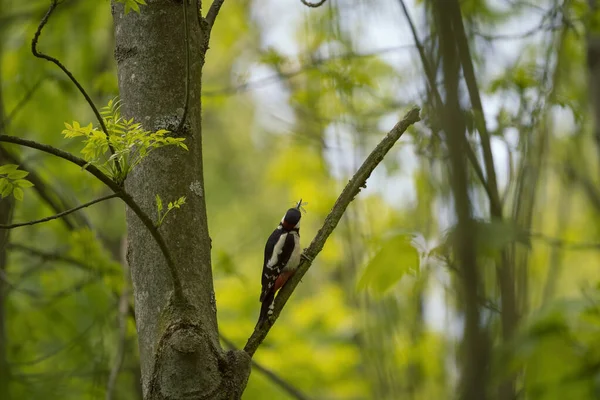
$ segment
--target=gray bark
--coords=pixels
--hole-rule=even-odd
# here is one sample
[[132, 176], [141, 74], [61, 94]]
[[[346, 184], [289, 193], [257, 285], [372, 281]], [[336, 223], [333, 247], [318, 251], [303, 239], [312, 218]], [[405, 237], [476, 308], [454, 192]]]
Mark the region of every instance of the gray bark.
[[[131, 210], [127, 209], [128, 239], [128, 261], [131, 269], [140, 355], [142, 386], [145, 399], [207, 399], [238, 398], [245, 387], [250, 371], [250, 358], [246, 353], [237, 351], [223, 352], [219, 342], [211, 267], [210, 246], [204, 191], [201, 133], [201, 72], [207, 47], [207, 26], [199, 24], [193, 2], [188, 8], [188, 16], [190, 59], [189, 108], [184, 128], [172, 134], [184, 138], [190, 152], [177, 148], [163, 148], [153, 153], [127, 177], [125, 188], [148, 215], [156, 215], [155, 194], [168, 202], [185, 195], [188, 201], [182, 208], [170, 214], [160, 228], [181, 278], [185, 301], [174, 300], [172, 280], [163, 255], [146, 228]], [[148, 0], [140, 14], [132, 12], [125, 16], [123, 6], [112, 2], [116, 44], [115, 53], [118, 69], [119, 88], [125, 117], [133, 118], [149, 130], [167, 129], [173, 132], [178, 126], [185, 102], [185, 53], [182, 2], [170, 0]]]

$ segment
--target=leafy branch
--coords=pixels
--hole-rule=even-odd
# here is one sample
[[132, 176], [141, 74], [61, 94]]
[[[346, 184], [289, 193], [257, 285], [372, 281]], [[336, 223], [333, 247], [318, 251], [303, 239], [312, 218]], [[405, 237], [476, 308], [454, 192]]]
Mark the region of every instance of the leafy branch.
[[167, 206], [167, 210], [163, 213], [163, 204], [162, 200], [158, 194], [156, 195], [157, 215], [157, 221], [156, 226], [157, 228], [161, 226], [165, 218], [169, 212], [175, 209], [179, 209], [183, 205], [185, 204], [186, 199], [185, 195], [181, 197], [174, 202], [169, 202]]
[[[107, 186], [132, 209], [148, 230], [164, 255], [173, 283], [174, 295], [177, 300], [185, 300], [180, 277], [165, 241], [150, 218], [141, 208], [131, 195], [124, 190], [122, 185], [129, 171], [154, 149], [168, 145], [175, 145], [187, 149], [180, 139], [165, 137], [168, 131], [162, 130], [155, 132], [145, 131], [140, 124], [120, 118], [118, 101], [112, 100], [101, 114], [89, 95], [75, 77], [59, 60], [38, 51], [37, 46], [41, 33], [55, 9], [60, 4], [58, 0], [51, 0], [51, 4], [37, 28], [31, 43], [31, 50], [34, 56], [51, 62], [60, 68], [69, 78], [82, 94], [98, 120], [101, 132], [90, 124], [82, 128], [79, 123], [67, 124], [64, 133], [66, 137], [84, 136], [86, 145], [83, 151], [87, 159], [82, 159], [60, 149], [28, 140], [0, 133], [0, 142], [7, 142], [39, 150], [66, 160], [85, 169]], [[145, 0], [116, 0], [139, 12], [139, 4], [145, 4]], [[102, 163], [100, 159], [108, 149], [112, 155]], [[13, 182], [8, 182], [3, 185], [11, 184], [16, 196], [20, 196], [21, 190], [15, 190]], [[76, 210], [73, 209], [56, 215], [66, 215]], [[121, 166], [121, 162], [125, 162], [125, 170]], [[21, 184], [27, 186], [25, 179]]]
[[271, 320], [257, 326], [244, 347], [244, 351], [252, 357], [269, 332], [293, 292], [312, 264], [313, 260], [321, 251], [326, 241], [338, 224], [348, 206], [362, 188], [366, 187], [366, 181], [377, 166], [397, 141], [408, 128], [420, 120], [420, 111], [419, 107], [414, 107], [393, 128], [369, 155], [340, 194], [333, 207], [320, 229], [308, 248], [304, 250], [303, 258], [296, 272], [280, 291], [275, 300], [275, 304]]
[[22, 201], [24, 197], [23, 187], [24, 188], [32, 187], [34, 185], [28, 180], [24, 179], [29, 173], [26, 171], [18, 170], [18, 165], [12, 164], [7, 164], [0, 167], [0, 175], [4, 175], [0, 179], [0, 195], [3, 199], [12, 193], [16, 200]]
[[[105, 135], [108, 137], [109, 133], [97, 108], [89, 95], [83, 87], [70, 71], [57, 59], [47, 55], [38, 51], [37, 46], [41, 33], [53, 12], [59, 4], [58, 0], [52, 0], [51, 4], [39, 25], [32, 40], [31, 49], [34, 56], [51, 62], [60, 68], [69, 78], [72, 82], [79, 90], [94, 113]], [[110, 144], [109, 149], [113, 155], [114, 154], [114, 150]], [[117, 161], [116, 166], [117, 170], [121, 169]]]
[[131, 195], [125, 191], [122, 187], [105, 174], [97, 167], [83, 159], [75, 156], [72, 154], [48, 145], [29, 140], [2, 134], [0, 137], [0, 142], [11, 143], [35, 149], [59, 157], [83, 168], [107, 186], [126, 203], [146, 227], [157, 244], [164, 256], [173, 281], [175, 298], [184, 299], [180, 276], [179, 275], [164, 239], [157, 229], [152, 220], [141, 208]]
[[127, 15], [132, 10], [139, 14], [140, 12], [140, 5], [147, 5], [145, 1], [146, 0], [116, 0], [117, 3], [121, 3], [124, 4], [125, 8], [125, 15]]
[[[81, 152], [88, 163], [94, 165], [118, 184], [122, 184], [131, 170], [140, 163], [152, 151], [165, 146], [174, 145], [189, 150], [183, 142], [186, 138], [176, 138], [165, 136], [170, 132], [166, 130], [160, 130], [153, 132], [146, 130], [132, 119], [127, 120], [120, 115], [121, 102], [116, 98], [109, 101], [108, 105], [102, 108], [101, 114], [109, 136], [105, 135], [91, 124], [82, 127], [76, 120], [71, 124], [65, 123], [66, 128], [62, 132], [65, 138], [85, 137], [83, 141], [85, 145]], [[107, 159], [102, 159], [108, 148], [114, 148], [114, 153]]]

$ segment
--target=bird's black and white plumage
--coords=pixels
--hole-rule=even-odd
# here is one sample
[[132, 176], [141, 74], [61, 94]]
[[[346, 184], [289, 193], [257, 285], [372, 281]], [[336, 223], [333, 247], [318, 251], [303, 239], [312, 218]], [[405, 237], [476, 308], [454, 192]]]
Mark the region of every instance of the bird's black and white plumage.
[[300, 262], [301, 254], [300, 238], [299, 233], [301, 215], [300, 208], [302, 201], [300, 201], [296, 208], [290, 208], [286, 213], [278, 226], [273, 232], [268, 239], [265, 247], [262, 274], [262, 288], [260, 296], [260, 301], [262, 304], [259, 321], [263, 321], [272, 314], [274, 305], [273, 301], [276, 293], [294, 273]]

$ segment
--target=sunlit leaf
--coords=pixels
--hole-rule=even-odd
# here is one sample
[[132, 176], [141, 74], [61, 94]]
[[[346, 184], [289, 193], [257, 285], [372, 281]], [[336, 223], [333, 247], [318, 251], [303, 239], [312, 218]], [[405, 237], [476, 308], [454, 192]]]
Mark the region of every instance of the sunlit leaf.
[[23, 190], [19, 187], [14, 187], [13, 194], [16, 200], [22, 201], [24, 198], [24, 194]]
[[156, 194], [156, 200], [157, 208], [159, 212], [163, 210], [163, 205], [162, 200], [158, 194]]
[[419, 266], [419, 256], [417, 250], [410, 244], [410, 238], [405, 235], [397, 235], [383, 243], [380, 249], [372, 259], [368, 263], [358, 283], [358, 288], [361, 289], [371, 288], [375, 293], [382, 294], [388, 290], [394, 285], [406, 274], [412, 270], [416, 270]]
[[8, 164], [0, 166], [0, 174], [7, 174], [16, 170], [17, 170], [18, 166], [18, 165], [11, 164]]
[[29, 175], [29, 172], [20, 170], [16, 170], [9, 173], [8, 174], [8, 178], [12, 180], [16, 180], [21, 179]]
[[23, 179], [20, 179], [13, 181], [13, 184], [18, 187], [25, 188], [32, 187], [34, 186], [33, 183], [27, 180]]

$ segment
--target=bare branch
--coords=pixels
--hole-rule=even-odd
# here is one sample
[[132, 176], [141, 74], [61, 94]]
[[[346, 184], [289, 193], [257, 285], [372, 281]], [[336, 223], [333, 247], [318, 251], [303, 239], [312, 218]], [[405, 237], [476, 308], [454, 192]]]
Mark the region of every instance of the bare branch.
[[25, 226], [29, 226], [38, 224], [46, 222], [63, 217], [79, 210], [90, 206], [100, 202], [121, 196], [116, 193], [112, 193], [112, 194], [99, 198], [76, 207], [51, 216], [36, 220], [26, 222], [22, 223], [18, 223], [5, 225], [6, 224], [0, 224], [0, 230], [5, 229], [12, 229]]
[[373, 171], [396, 142], [409, 127], [420, 120], [420, 109], [416, 107], [409, 111], [401, 121], [397, 123], [394, 127], [369, 155], [348, 183], [336, 201], [332, 210], [326, 218], [323, 225], [309, 246], [304, 252], [304, 257], [296, 272], [293, 276], [281, 290], [275, 300], [275, 306], [273, 311], [272, 320], [256, 326], [253, 333], [244, 347], [244, 351], [252, 356], [266, 337], [295, 288], [311, 266], [313, 260], [319, 254], [328, 238], [339, 222], [348, 206], [362, 188], [366, 187], [366, 181]]
[[211, 31], [214, 24], [217, 16], [225, 0], [213, 0], [213, 2], [210, 7], [205, 20], [208, 24], [209, 29], [209, 33]]
[[11, 143], [39, 150], [66, 160], [85, 169], [106, 185], [117, 194], [132, 210], [147, 228], [158, 245], [165, 259], [173, 281], [174, 293], [177, 299], [183, 300], [184, 298], [181, 282], [177, 268], [176, 268], [164, 239], [151, 219], [141, 208], [133, 198], [120, 186], [96, 167], [90, 164], [84, 160], [60, 149], [33, 141], [8, 135], [0, 135], [0, 142], [4, 142]]
[[[52, 13], [59, 4], [57, 0], [52, 0], [49, 8], [39, 24], [33, 39], [32, 40], [31, 49], [34, 56], [51, 62], [60, 68], [69, 78], [82, 94], [95, 115], [101, 127], [107, 138], [109, 148], [112, 155], [115, 155], [114, 147], [110, 144], [108, 131], [103, 119], [91, 98], [79, 82], [69, 70], [57, 59], [40, 52], [37, 49], [37, 44], [43, 28], [47, 23]], [[115, 166], [117, 171], [121, 172], [121, 168], [118, 160], [115, 160]]]
[[312, 8], [316, 8], [321, 6], [328, 0], [322, 0], [316, 3], [311, 3], [305, 0], [301, 0], [301, 3], [308, 7]]
[[[263, 366], [256, 361], [252, 360], [252, 367], [260, 372], [277, 385], [292, 397], [299, 400], [309, 400], [310, 398], [304, 394], [301, 390], [296, 387], [291, 383], [282, 378], [271, 370]], [[223, 342], [228, 347], [232, 350], [238, 350], [232, 341], [222, 335], [219, 336]]]

